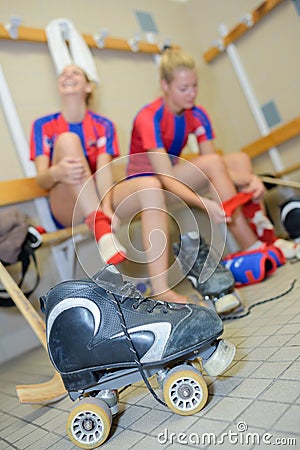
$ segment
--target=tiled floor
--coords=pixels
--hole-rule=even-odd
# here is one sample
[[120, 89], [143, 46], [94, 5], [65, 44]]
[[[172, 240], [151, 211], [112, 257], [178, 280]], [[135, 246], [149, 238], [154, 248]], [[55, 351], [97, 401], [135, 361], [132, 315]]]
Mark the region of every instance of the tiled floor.
[[[278, 269], [267, 281], [240, 290], [246, 307], [281, 294], [291, 288], [293, 279], [297, 279], [290, 292], [272, 301], [263, 303], [251, 309], [248, 316], [234, 320], [224, 321], [224, 336], [237, 346], [237, 352], [231, 367], [219, 378], [205, 376], [209, 389], [209, 397], [206, 406], [195, 416], [180, 416], [173, 413], [154, 399], [142, 382], [123, 390], [120, 395], [120, 414], [114, 418], [110, 436], [102, 447], [108, 450], [147, 449], [219, 448], [226, 449], [267, 449], [279, 446], [286, 448], [300, 448], [300, 281], [299, 274], [300, 262], [293, 264], [289, 263]], [[0, 449], [26, 449], [35, 450], [52, 449], [59, 450], [75, 448], [68, 439], [65, 429], [68, 414], [74, 403], [67, 397], [57, 403], [46, 406], [19, 404], [15, 389], [16, 384], [41, 382], [50, 378], [53, 373], [46, 352], [41, 348], [32, 351], [0, 367]]]

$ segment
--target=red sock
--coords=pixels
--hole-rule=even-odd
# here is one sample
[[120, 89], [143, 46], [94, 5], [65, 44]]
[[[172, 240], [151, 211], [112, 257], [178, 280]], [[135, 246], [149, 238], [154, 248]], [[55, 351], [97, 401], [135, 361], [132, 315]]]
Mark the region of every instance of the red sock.
[[273, 244], [277, 238], [275, 234], [273, 225], [263, 211], [260, 205], [251, 201], [242, 206], [242, 210], [244, 215], [247, 219], [250, 226], [258, 238], [262, 241], [268, 244]]
[[118, 264], [126, 259], [126, 250], [120, 243], [112, 231], [110, 218], [100, 211], [98, 210], [89, 214], [85, 220], [85, 222], [88, 226], [93, 232], [96, 239], [98, 243], [101, 256], [107, 264]]
[[225, 212], [226, 217], [231, 217], [236, 208], [243, 205], [248, 202], [252, 199], [253, 195], [252, 193], [239, 192], [228, 200], [223, 202], [222, 205]]

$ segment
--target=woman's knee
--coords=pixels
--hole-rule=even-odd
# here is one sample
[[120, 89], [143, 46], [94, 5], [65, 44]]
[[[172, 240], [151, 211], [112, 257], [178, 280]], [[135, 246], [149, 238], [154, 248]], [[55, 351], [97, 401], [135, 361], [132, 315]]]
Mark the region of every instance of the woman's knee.
[[165, 202], [164, 193], [160, 180], [154, 176], [149, 176], [145, 177], [138, 177], [129, 179], [117, 184], [112, 191], [112, 199], [114, 210], [118, 209], [118, 213], [121, 217], [125, 216], [132, 211], [140, 211], [151, 206], [155, 207], [159, 206], [160, 207], [164, 206]]
[[162, 189], [163, 187], [161, 182], [158, 177], [154, 176], [146, 176], [144, 177], [140, 177], [139, 180], [140, 180], [139, 184], [141, 189]]
[[209, 178], [213, 178], [215, 176], [219, 176], [222, 171], [226, 171], [226, 165], [224, 160], [221, 155], [217, 154], [208, 154], [210, 155], [205, 155], [201, 158], [203, 158], [202, 164], [203, 162], [203, 168], [202, 166], [203, 171]]
[[237, 152], [226, 155], [224, 155], [224, 159], [227, 166], [230, 168], [234, 170], [251, 171], [252, 167], [252, 163], [250, 158], [248, 154], [243, 152]]
[[140, 204], [144, 206], [147, 205], [149, 208], [151, 204], [154, 207], [161, 207], [159, 208], [165, 207], [166, 202], [165, 195], [165, 191], [161, 182], [158, 177], [152, 176], [146, 177], [140, 177], [139, 190], [138, 194], [140, 199]]
[[61, 134], [60, 134], [57, 139], [55, 143], [54, 150], [55, 156], [58, 157], [78, 155], [79, 156], [83, 154], [81, 142], [79, 137], [77, 134], [70, 132], [65, 132]]

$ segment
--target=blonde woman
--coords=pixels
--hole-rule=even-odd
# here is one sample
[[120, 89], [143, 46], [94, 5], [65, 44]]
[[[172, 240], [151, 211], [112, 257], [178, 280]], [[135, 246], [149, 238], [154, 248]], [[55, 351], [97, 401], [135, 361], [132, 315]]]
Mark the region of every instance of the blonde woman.
[[[201, 106], [196, 104], [198, 89], [197, 67], [194, 59], [183, 51], [169, 49], [163, 53], [160, 64], [160, 81], [162, 96], [149, 103], [138, 112], [134, 120], [131, 137], [129, 159], [127, 170], [128, 179], [114, 188], [113, 201], [115, 209], [121, 203], [119, 214], [125, 213], [124, 204], [129, 208], [140, 207], [142, 214], [144, 244], [149, 256], [148, 268], [154, 294], [164, 291], [164, 299], [175, 302], [187, 300], [168, 286], [167, 270], [168, 264], [168, 246], [166, 245], [163, 252], [159, 253], [159, 238], [156, 243], [148, 238], [159, 229], [167, 238], [168, 234], [168, 223], [162, 212], [165, 207], [166, 197], [163, 192], [168, 192], [181, 199], [189, 206], [205, 210], [216, 224], [225, 220], [231, 232], [243, 251], [253, 250], [263, 245], [263, 241], [280, 246], [287, 256], [291, 250], [290, 242], [276, 239], [272, 225], [265, 215], [260, 205], [265, 189], [259, 178], [253, 174], [250, 160], [246, 154], [238, 153], [221, 156], [216, 152], [213, 141], [215, 136], [212, 124], [207, 111]], [[238, 191], [253, 193], [250, 211], [246, 218], [241, 209], [237, 208], [232, 217], [225, 217], [221, 203], [234, 197]], [[186, 162], [179, 156], [186, 145], [189, 134], [194, 134], [197, 140], [199, 152], [193, 159]], [[146, 179], [153, 193], [148, 201], [143, 201], [141, 187]], [[255, 219], [259, 213], [260, 225], [259, 230], [255, 228]], [[209, 197], [199, 195], [203, 190], [211, 193]], [[136, 197], [137, 202], [130, 202], [131, 195]], [[159, 205], [156, 210], [151, 209], [156, 201]]]

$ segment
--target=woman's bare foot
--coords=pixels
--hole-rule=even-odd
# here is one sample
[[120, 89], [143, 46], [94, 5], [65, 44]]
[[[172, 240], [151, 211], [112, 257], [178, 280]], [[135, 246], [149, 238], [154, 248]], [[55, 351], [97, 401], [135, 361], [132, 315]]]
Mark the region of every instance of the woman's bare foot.
[[159, 300], [168, 302], [173, 303], [181, 303], [186, 304], [187, 302], [187, 298], [184, 296], [177, 293], [173, 290], [172, 291], [171, 289], [166, 291], [156, 295], [156, 294], [151, 295], [151, 298], [154, 298], [155, 300]]

